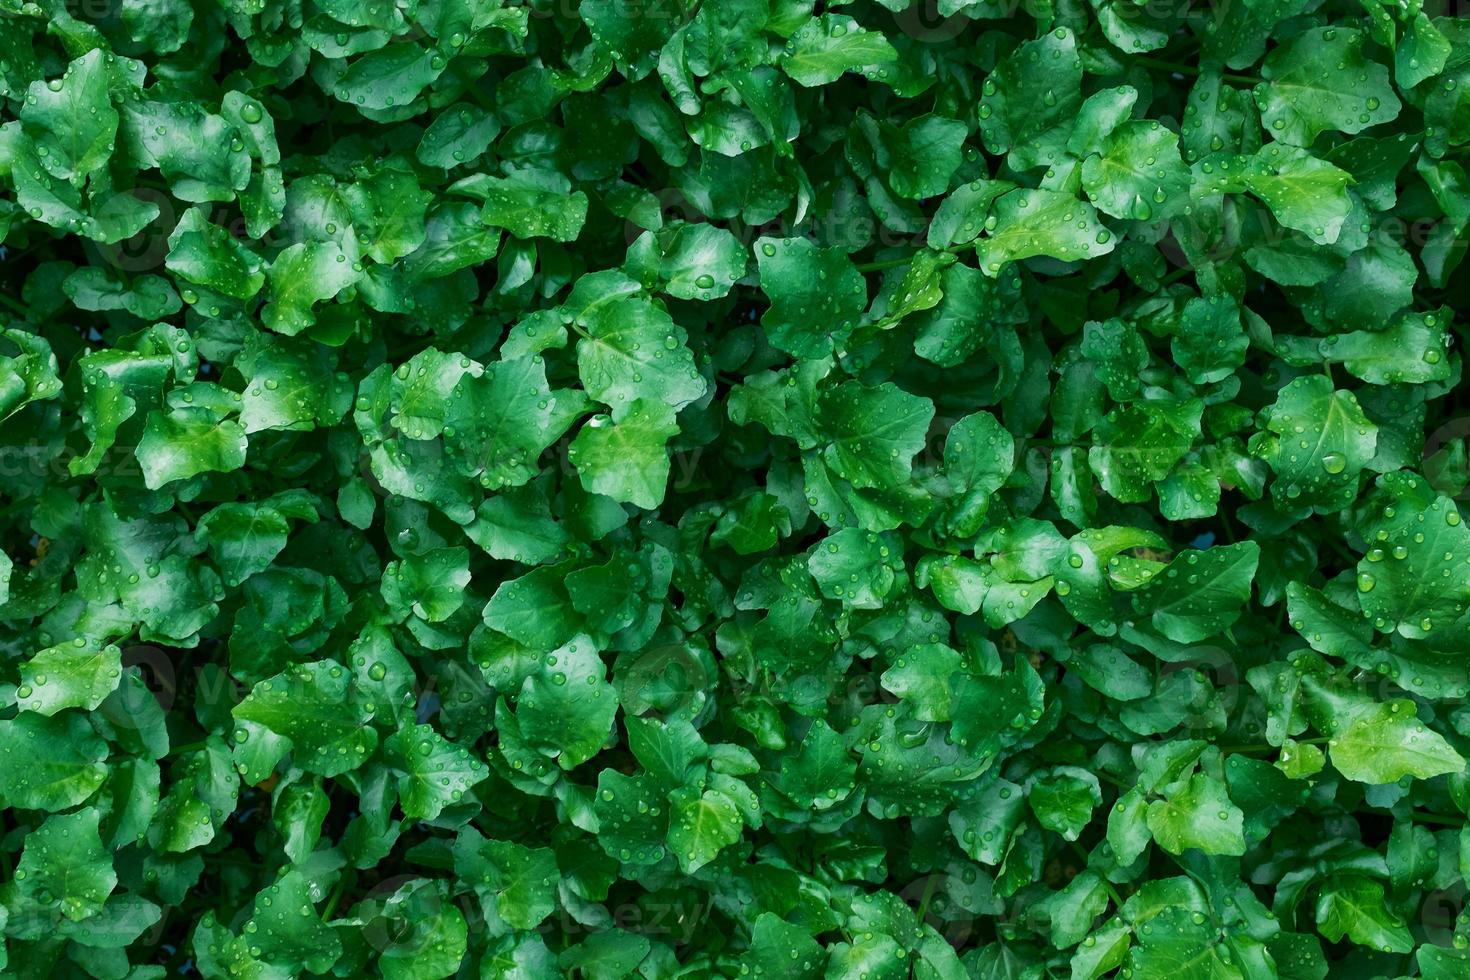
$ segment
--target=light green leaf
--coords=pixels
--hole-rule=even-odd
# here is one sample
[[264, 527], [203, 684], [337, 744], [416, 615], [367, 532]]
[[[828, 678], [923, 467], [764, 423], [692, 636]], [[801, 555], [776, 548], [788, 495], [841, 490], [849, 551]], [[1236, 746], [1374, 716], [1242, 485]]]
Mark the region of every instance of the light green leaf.
[[706, 394], [707, 384], [696, 368], [686, 342], [687, 336], [662, 307], [649, 300], [633, 296], [624, 296], [585, 310], [576, 321], [585, 334], [576, 346], [578, 371], [588, 395], [612, 407], [616, 418], [640, 398], [660, 402], [675, 411]]
[[672, 795], [668, 844], [685, 874], [691, 874], [710, 862], [724, 849], [740, 839], [742, 820], [736, 805], [727, 795], [716, 789], [708, 789], [701, 794], [689, 788]]
[[384, 753], [398, 772], [399, 802], [405, 816], [414, 819], [434, 820], [447, 807], [464, 801], [470, 789], [488, 776], [487, 766], [466, 748], [448, 741], [427, 725], [407, 726], [383, 741]]
[[1447, 773], [1459, 773], [1465, 770], [1465, 760], [1442, 736], [1426, 727], [1416, 716], [1413, 701], [1395, 700], [1374, 705], [1356, 714], [1344, 728], [1334, 734], [1329, 744], [1329, 757], [1333, 765], [1348, 778], [1371, 784], [1391, 784], [1407, 775], [1423, 779]]
[[487, 226], [504, 228], [519, 239], [545, 237], [558, 241], [570, 241], [576, 239], [587, 216], [588, 199], [582, 191], [572, 191], [570, 181], [558, 172], [540, 170], [519, 170], [502, 179], [481, 174], [459, 181], [450, 188], [453, 192], [467, 195], [483, 202], [482, 219]]
[[79, 637], [74, 641], [47, 648], [37, 653], [20, 667], [21, 684], [16, 691], [17, 704], [23, 709], [50, 716], [70, 707], [93, 711], [117, 688], [121, 677], [121, 651], [114, 645], [94, 646]]
[[297, 767], [324, 776], [335, 776], [359, 767], [377, 744], [377, 732], [366, 724], [372, 715], [350, 695], [351, 676], [343, 667], [328, 660], [295, 666], [255, 685], [248, 696], [231, 710], [236, 722], [236, 754], [249, 750], [249, 743], [254, 739], [279, 740], [281, 753], [290, 752]]
[[1182, 211], [1189, 201], [1190, 175], [1180, 156], [1177, 134], [1155, 121], [1127, 121], [1112, 130], [1082, 163], [1082, 184], [1090, 200], [1102, 211], [1116, 218], [1130, 218], [1144, 221], [1167, 218]]
[[998, 198], [993, 207], [994, 224], [987, 237], [981, 239], [976, 248], [982, 271], [993, 277], [999, 275], [1005, 263], [1040, 256], [1047, 256], [1065, 261], [1081, 261], [1110, 253], [1115, 246], [1112, 233], [1099, 222], [1093, 206], [1068, 194], [1044, 189], [1017, 189]]
[[111, 855], [104, 847], [99, 835], [99, 811], [89, 807], [69, 814], [49, 816], [33, 833], [27, 835], [13, 886], [23, 902], [38, 912], [54, 905], [66, 919], [77, 923], [99, 913], [118, 882]]
[[1287, 228], [1303, 232], [1316, 244], [1331, 244], [1337, 241], [1353, 206], [1347, 188], [1352, 181], [1351, 175], [1301, 149], [1277, 143], [1271, 143], [1260, 149], [1249, 163], [1245, 173], [1245, 183], [1249, 190], [1266, 203], [1279, 222]]
[[665, 497], [670, 471], [670, 462], [665, 443], [679, 431], [672, 411], [664, 402], [641, 399], [626, 405], [617, 421], [602, 414], [589, 419], [568, 448], [568, 456], [586, 489], [649, 510], [659, 507]]
[[1296, 378], [1279, 392], [1275, 403], [1263, 412], [1264, 430], [1251, 440], [1252, 453], [1265, 459], [1276, 475], [1271, 492], [1286, 508], [1315, 507], [1323, 511], [1336, 510], [1347, 504], [1354, 496], [1362, 470], [1375, 457], [1379, 428], [1367, 417], [1351, 391], [1335, 390], [1330, 380], [1318, 374]]
[[392, 43], [356, 59], [336, 82], [332, 93], [340, 100], [365, 110], [383, 110], [410, 105], [428, 85], [438, 78], [445, 67], [445, 57], [412, 42]]
[[1262, 124], [1278, 139], [1302, 147], [1310, 146], [1320, 133], [1331, 130], [1352, 133], [1395, 119], [1402, 106], [1390, 83], [1387, 69], [1365, 56], [1366, 35], [1357, 30], [1335, 27], [1312, 28], [1285, 41], [1267, 57], [1260, 71], [1266, 83], [1256, 89], [1256, 100], [1262, 112]]
[[104, 164], [114, 151], [119, 115], [111, 104], [106, 54], [102, 49], [93, 49], [70, 63], [59, 78], [31, 82], [20, 112], [20, 120], [25, 133], [33, 140], [40, 160], [46, 171], [56, 178], [77, 184]]
[[72, 712], [49, 717], [28, 710], [9, 720], [0, 721], [0, 794], [8, 805], [19, 808], [52, 811], [65, 809], [86, 801], [103, 783], [109, 773], [104, 763], [108, 756], [108, 745], [100, 738], [82, 713]]
[[169, 413], [154, 412], [149, 415], [144, 433], [136, 449], [136, 454], [147, 488], [155, 490], [177, 480], [187, 479], [207, 472], [230, 472], [244, 466], [248, 442], [244, 428], [236, 421], [217, 421], [205, 410], [189, 410]]
[[807, 19], [790, 37], [779, 63], [784, 71], [801, 85], [807, 88], [831, 84], [836, 81], [846, 72], [857, 72], [871, 79], [883, 79], [890, 69], [886, 68], [898, 60], [897, 52], [882, 34], [860, 28], [852, 18], [841, 14], [827, 13]]
[[1139, 613], [1151, 616], [1154, 628], [1178, 643], [1193, 643], [1221, 633], [1239, 618], [1249, 597], [1262, 550], [1253, 540], [1198, 551], [1186, 550], [1150, 579], [1146, 585], [1134, 594], [1134, 607]]
[[1155, 840], [1168, 852], [1181, 855], [1186, 849], [1196, 848], [1207, 854], [1240, 855], [1245, 853], [1242, 812], [1229, 798], [1223, 783], [1203, 773], [1195, 773], [1186, 787], [1148, 805], [1147, 825]]
[[618, 706], [613, 686], [606, 679], [607, 669], [590, 640], [581, 635], [546, 657], [538, 670], [526, 678], [521, 688], [516, 714], [525, 738], [556, 758], [561, 768], [570, 770], [590, 759], [608, 737]]
[[854, 380], [825, 389], [818, 402], [817, 420], [824, 441], [823, 458], [836, 474], [859, 487], [891, 487], [907, 480], [911, 472], [913, 458], [923, 447], [935, 410], [930, 399], [910, 394], [887, 382], [872, 389]]

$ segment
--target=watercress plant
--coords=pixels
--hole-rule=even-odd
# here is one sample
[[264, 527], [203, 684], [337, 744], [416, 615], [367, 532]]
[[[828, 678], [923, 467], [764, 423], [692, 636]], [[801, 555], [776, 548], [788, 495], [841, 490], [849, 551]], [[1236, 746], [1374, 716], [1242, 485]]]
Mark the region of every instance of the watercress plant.
[[1460, 511], [1470, 480], [1461, 357], [1470, 199], [1470, 18], [1433, 0], [826, 0], [0, 0], [0, 805], [0, 959], [7, 976], [125, 978], [448, 977], [1235, 980], [1470, 976], [1465, 878], [1470, 869], [1470, 531]]

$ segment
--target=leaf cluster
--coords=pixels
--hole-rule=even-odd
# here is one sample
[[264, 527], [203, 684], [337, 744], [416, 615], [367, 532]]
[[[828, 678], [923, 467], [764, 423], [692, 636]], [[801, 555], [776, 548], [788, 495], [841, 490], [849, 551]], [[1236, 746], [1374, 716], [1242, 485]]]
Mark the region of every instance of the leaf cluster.
[[355, 0], [0, 0], [0, 964], [16, 978], [678, 978], [1289, 980], [1469, 977], [1470, 540], [1463, 362], [1470, 216], [1470, 20], [1429, 0], [1253, 0], [1204, 5], [1103, 0]]

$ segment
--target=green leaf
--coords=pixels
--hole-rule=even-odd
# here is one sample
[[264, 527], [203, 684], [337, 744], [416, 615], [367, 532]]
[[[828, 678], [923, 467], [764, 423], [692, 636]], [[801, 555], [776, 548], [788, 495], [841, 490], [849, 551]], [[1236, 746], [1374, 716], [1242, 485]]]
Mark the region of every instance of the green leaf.
[[951, 701], [949, 680], [952, 675], [963, 668], [963, 659], [958, 652], [944, 645], [935, 643], [917, 646], [909, 650], [880, 676], [883, 687], [913, 706], [915, 716], [924, 721], [950, 721]]
[[816, 719], [812, 724], [789, 761], [784, 763], [773, 783], [781, 792], [804, 809], [829, 809], [852, 793], [856, 762], [848, 751], [845, 740], [822, 720]]
[[687, 336], [660, 306], [637, 296], [622, 296], [584, 310], [575, 321], [584, 334], [577, 344], [577, 368], [588, 395], [614, 409], [615, 414], [629, 410], [629, 406], [640, 399], [660, 402], [676, 411], [706, 394], [707, 383], [695, 368], [690, 350], [685, 346]]
[[21, 684], [16, 690], [17, 703], [23, 709], [49, 716], [68, 708], [79, 708], [89, 711], [95, 710], [118, 686], [121, 676], [121, 651], [114, 645], [92, 646], [79, 636], [75, 641], [51, 647], [37, 653], [21, 666]]
[[840, 249], [818, 247], [805, 239], [760, 239], [755, 250], [761, 288], [771, 302], [761, 321], [773, 347], [803, 358], [818, 358], [845, 344], [867, 305], [867, 289], [864, 280]]
[[588, 0], [587, 5], [578, 9], [592, 36], [611, 51], [618, 53], [614, 57], [635, 61], [658, 49], [665, 41], [667, 30], [678, 17], [678, 10], [670, 0], [653, 0], [635, 7], [613, 0]]
[[613, 687], [606, 679], [606, 668], [589, 639], [582, 635], [544, 658], [541, 667], [525, 679], [520, 690], [516, 715], [526, 739], [554, 757], [562, 768], [570, 770], [592, 758], [607, 738], [618, 707]]
[[1286, 508], [1308, 506], [1335, 511], [1353, 498], [1362, 469], [1375, 457], [1379, 428], [1367, 417], [1351, 391], [1335, 390], [1331, 381], [1319, 374], [1296, 379], [1279, 392], [1275, 403], [1262, 413], [1266, 431], [1252, 438], [1251, 451], [1265, 459], [1276, 475], [1271, 492]]
[[85, 268], [72, 273], [61, 286], [69, 297], [79, 308], [97, 311], [108, 310], [124, 310], [144, 320], [157, 320], [178, 312], [182, 304], [177, 294], [167, 280], [157, 276], [146, 275], [137, 277], [130, 285], [111, 277], [104, 270]]
[[1340, 941], [1345, 937], [1358, 944], [1387, 953], [1406, 953], [1413, 949], [1414, 943], [1411, 935], [1402, 920], [1387, 907], [1381, 885], [1360, 874], [1345, 873], [1331, 876], [1323, 885], [1316, 900], [1315, 913], [1319, 931], [1332, 942]]
[[337, 776], [359, 766], [378, 742], [376, 731], [366, 725], [371, 714], [349, 696], [350, 676], [344, 668], [327, 660], [299, 665], [256, 684], [247, 697], [232, 709], [236, 730], [237, 753], [252, 749], [251, 740], [279, 741], [279, 754], [291, 753], [295, 766], [322, 776]]
[[577, 237], [587, 216], [588, 197], [580, 191], [572, 192], [570, 180], [555, 171], [522, 170], [502, 179], [479, 174], [456, 183], [450, 190], [483, 201], [481, 216], [486, 225], [503, 228], [518, 238], [546, 237], [558, 241], [571, 241]]
[[686, 223], [642, 234], [628, 250], [628, 270], [651, 288], [656, 287], [677, 299], [706, 301], [728, 295], [736, 282], [743, 278], [747, 264], [746, 250], [730, 231], [710, 225]]
[[1148, 499], [1150, 484], [1165, 478], [1186, 454], [1200, 435], [1203, 406], [1198, 400], [1160, 399], [1142, 401], [1110, 412], [1096, 428], [1095, 443], [1088, 451], [1088, 463], [1105, 492], [1121, 502], [1139, 502]]
[[807, 20], [791, 34], [780, 60], [781, 67], [794, 81], [807, 88], [832, 84], [846, 72], [857, 72], [871, 79], [883, 79], [890, 70], [886, 67], [897, 61], [898, 53], [882, 34], [860, 28], [852, 18], [841, 14], [826, 13]]
[[247, 434], [270, 429], [298, 431], [337, 424], [348, 411], [352, 400], [352, 386], [335, 371], [335, 362], [328, 350], [320, 345], [278, 338], [271, 334], [259, 333], [250, 336], [234, 365], [248, 381], [240, 397], [240, 422]]
[[582, 942], [563, 951], [558, 958], [558, 965], [565, 971], [575, 970], [588, 980], [614, 980], [631, 975], [649, 954], [652, 942], [644, 936], [615, 928], [594, 933]]
[[1378, 631], [1397, 631], [1401, 636], [1434, 644], [1455, 644], [1458, 630], [1451, 628], [1461, 617], [1461, 596], [1470, 576], [1470, 537], [1455, 503], [1434, 493], [1418, 479], [1405, 474], [1390, 474], [1380, 479], [1380, 490], [1361, 527], [1364, 539], [1372, 543], [1357, 567], [1358, 603]]
[[35, 831], [27, 836], [12, 887], [25, 908], [38, 909], [56, 908], [68, 921], [80, 922], [98, 914], [118, 883], [111, 856], [99, 837], [99, 812], [90, 806], [70, 814], [48, 816]]
[[822, 394], [817, 406], [817, 422], [823, 438], [823, 458], [837, 475], [860, 487], [891, 487], [908, 479], [912, 469], [912, 459], [923, 447], [935, 410], [929, 399], [905, 392], [892, 383], [885, 383], [873, 389], [853, 381], [827, 388]]
[[[501, 230], [485, 225], [481, 218], [480, 209], [469, 203], [439, 201], [427, 210], [423, 241], [409, 256], [404, 269], [417, 279], [432, 279], [444, 277], [493, 258], [500, 248]], [[397, 301], [397, 296], [387, 295], [384, 299]], [[397, 290], [390, 287], [390, 293]]]
[[749, 955], [758, 968], [765, 973], [779, 973], [797, 980], [813, 980], [822, 975], [821, 970], [824, 960], [822, 948], [802, 929], [783, 920], [773, 912], [762, 912], [752, 925]]
[[968, 130], [963, 122], [931, 114], [915, 118], [901, 127], [885, 127], [880, 138], [875, 162], [889, 172], [889, 182], [895, 194], [906, 198], [921, 199], [941, 195], [948, 189], [951, 177], [960, 168], [963, 158], [962, 148]]
[[889, 544], [875, 534], [848, 527], [831, 535], [816, 546], [807, 562], [807, 566], [823, 595], [855, 608], [880, 609], [893, 588], [903, 568]]
[[1101, 803], [1101, 793], [1095, 779], [1079, 770], [1070, 772], [1067, 767], [1062, 767], [1031, 783], [1027, 796], [1028, 802], [1039, 823], [1043, 828], [1057, 832], [1069, 841], [1075, 841], [1090, 822], [1093, 809]]
[[1213, 941], [1215, 937], [1208, 925], [1194, 922], [1194, 913], [1184, 908], [1165, 908], [1151, 918], [1144, 929], [1139, 928], [1141, 942], [1130, 951], [1129, 956], [1132, 971], [1144, 976], [1175, 977], [1181, 980], [1242, 980], [1245, 975], [1234, 962], [1227, 946]]
[[286, 786], [275, 799], [272, 809], [273, 822], [284, 838], [283, 849], [293, 863], [302, 863], [314, 851], [322, 833], [322, 824], [330, 809], [329, 798], [316, 782], [304, 782]]
[[45, 339], [17, 329], [6, 329], [2, 336], [19, 351], [16, 355], [0, 354], [0, 414], [0, 418], [8, 418], [30, 403], [53, 399], [62, 391], [62, 382], [58, 375], [58, 363], [49, 343]]
[[1112, 130], [1082, 164], [1082, 184], [1090, 200], [1102, 211], [1114, 217], [1147, 220], [1170, 217], [1187, 205], [1190, 180], [1189, 172], [1180, 158], [1177, 135], [1157, 122], [1127, 121]]
[[268, 328], [292, 337], [311, 327], [316, 321], [314, 306], [332, 298], [357, 280], [360, 270], [355, 239], [349, 237], [345, 247], [335, 242], [298, 243], [289, 246], [276, 256], [265, 274], [269, 283], [268, 300], [262, 311], [262, 320]]
[[1139, 613], [1150, 615], [1155, 628], [1170, 639], [1180, 643], [1193, 643], [1221, 633], [1239, 618], [1251, 592], [1251, 587], [1260, 559], [1261, 549], [1255, 542], [1247, 541], [1200, 551], [1188, 550], [1183, 552], [1149, 580], [1134, 596], [1134, 607]]
[[472, 787], [487, 777], [486, 764], [471, 755], [468, 749], [449, 742], [426, 724], [401, 729], [383, 741], [384, 753], [398, 772], [399, 803], [406, 817], [429, 820], [437, 818], [445, 807], [461, 802]]
[[1423, 779], [1447, 773], [1464, 772], [1465, 760], [1441, 735], [1428, 729], [1415, 714], [1413, 701], [1395, 700], [1373, 705], [1355, 714], [1331, 739], [1329, 757], [1333, 764], [1343, 775], [1360, 782], [1379, 784], [1392, 783], [1408, 775]]
[[693, 790], [678, 791], [672, 796], [668, 844], [685, 873], [693, 873], [716, 858], [721, 850], [739, 840], [742, 821], [736, 805], [724, 792], [709, 788], [701, 794]]
[[419, 555], [411, 555], [398, 562], [389, 563], [385, 569], [381, 588], [384, 601], [401, 619], [411, 614], [428, 622], [441, 622], [450, 618], [464, 602], [466, 588], [471, 580], [467, 548], [457, 547], [435, 549]]
[[534, 570], [499, 587], [484, 608], [483, 619], [486, 625], [502, 632], [524, 645], [556, 648], [576, 634], [577, 624], [575, 610], [563, 584], [569, 570], [563, 566]]
[[244, 466], [248, 442], [244, 429], [238, 422], [216, 420], [205, 410], [188, 410], [166, 414], [155, 412], [150, 414], [142, 438], [137, 445], [136, 454], [147, 488], [154, 490], [173, 482], [210, 472], [230, 472]]
[[555, 911], [556, 886], [561, 877], [554, 852], [549, 848], [532, 848], [507, 841], [487, 840], [471, 828], [463, 828], [454, 842], [454, 862], [456, 874], [473, 887], [488, 918], [493, 914], [496, 919], [517, 930], [533, 929]]
[[569, 447], [568, 456], [586, 489], [649, 510], [657, 508], [664, 500], [671, 466], [665, 443], [679, 431], [672, 410], [662, 401], [639, 399], [622, 408], [620, 418], [615, 421], [607, 415], [597, 415], [588, 420]]
[[500, 126], [494, 115], [482, 108], [461, 103], [452, 110], [438, 115], [425, 131], [416, 150], [416, 157], [423, 165], [449, 169], [472, 162], [484, 153], [499, 132]]
[[1026, 802], [1023, 787], [997, 777], [987, 780], [980, 788], [974, 799], [951, 811], [948, 822], [952, 833], [966, 853], [976, 860], [988, 865], [998, 865], [1008, 851], [1011, 836], [1023, 819]]
[[1226, 299], [1217, 297], [1212, 299], [1191, 299], [1185, 306], [1179, 330], [1170, 346], [1176, 361], [1196, 384], [1214, 383], [1231, 376], [1244, 362], [1249, 344], [1247, 333], [1241, 322], [1239, 306]]
[[286, 515], [269, 504], [223, 504], [202, 515], [195, 532], [206, 544], [227, 585], [235, 586], [251, 576], [266, 569], [287, 544], [289, 527]]
[[982, 85], [978, 112], [985, 147], [997, 154], [1010, 152], [1019, 158], [1016, 163], [1029, 166], [1048, 161], [1051, 143], [1065, 144], [1067, 129], [1080, 107], [1083, 70], [1075, 33], [1063, 26], [1022, 44], [1001, 61]]
[[340, 100], [365, 110], [383, 110], [412, 104], [425, 87], [435, 80], [445, 68], [445, 57], [411, 42], [401, 42], [388, 45], [354, 60], [336, 82], [332, 93]]
[[53, 177], [78, 183], [104, 164], [113, 153], [119, 119], [110, 99], [108, 70], [103, 49], [94, 49], [69, 63], [60, 77], [46, 81], [36, 80], [30, 84], [20, 114], [23, 130], [32, 139], [44, 169]]
[[1167, 851], [1173, 854], [1182, 854], [1186, 849], [1196, 848], [1207, 854], [1241, 855], [1246, 851], [1242, 830], [1243, 813], [1230, 799], [1222, 782], [1203, 773], [1196, 773], [1185, 788], [1147, 805], [1147, 825], [1154, 839]]
[[1350, 174], [1296, 147], [1272, 143], [1260, 149], [1249, 163], [1245, 173], [1245, 183], [1251, 192], [1265, 202], [1277, 219], [1284, 227], [1305, 233], [1312, 242], [1322, 245], [1336, 243], [1352, 210], [1352, 200], [1346, 190], [1352, 179]]
[[53, 811], [69, 808], [85, 801], [102, 785], [107, 776], [108, 747], [80, 713], [66, 713], [51, 717], [28, 711], [0, 723], [0, 785], [0, 794], [10, 806], [26, 809]]
[[983, 272], [993, 277], [998, 275], [1005, 263], [1040, 256], [1046, 256], [1066, 261], [1081, 261], [1110, 253], [1115, 246], [1112, 233], [1099, 222], [1092, 206], [1068, 194], [1050, 190], [1017, 189], [998, 198], [993, 207], [994, 227], [977, 245], [977, 253]]
[[253, 950], [258, 949], [265, 958], [283, 970], [295, 972], [302, 968], [318, 973], [328, 969], [341, 953], [341, 941], [315, 910], [308, 880], [300, 871], [289, 870], [256, 894], [252, 915], [244, 928]]
[[158, 167], [176, 198], [193, 203], [233, 200], [249, 183], [250, 158], [241, 139], [235, 136], [228, 120], [193, 102], [139, 99], [123, 102], [123, 132], [132, 151], [148, 166]]
[[1387, 329], [1358, 331], [1332, 335], [1322, 341], [1321, 350], [1324, 358], [1341, 363], [1353, 376], [1377, 385], [1408, 383], [1415, 384], [1447, 380], [1451, 370], [1446, 353], [1449, 312], [1443, 309], [1439, 312], [1407, 313], [1397, 318]]
[[246, 246], [230, 236], [226, 230], [210, 222], [203, 209], [195, 207], [185, 212], [168, 239], [169, 250], [165, 258], [166, 267], [189, 283], [239, 299], [248, 299], [257, 293], [265, 281], [262, 260]]
[[1467, 958], [1463, 951], [1431, 945], [1422, 945], [1416, 951], [1416, 958], [1422, 975], [1429, 980], [1452, 980], [1464, 971]]
[[1260, 71], [1266, 83], [1256, 90], [1256, 100], [1262, 112], [1262, 124], [1279, 140], [1303, 147], [1310, 146], [1320, 133], [1331, 130], [1351, 133], [1395, 119], [1402, 107], [1390, 84], [1387, 69], [1365, 56], [1366, 35], [1359, 31], [1337, 27], [1313, 28], [1285, 41], [1266, 58]]

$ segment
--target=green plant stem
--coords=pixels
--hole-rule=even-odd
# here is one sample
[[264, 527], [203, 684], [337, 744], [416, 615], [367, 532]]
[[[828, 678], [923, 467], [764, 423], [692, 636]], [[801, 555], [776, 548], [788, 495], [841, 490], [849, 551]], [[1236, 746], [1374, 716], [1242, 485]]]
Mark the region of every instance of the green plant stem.
[[1176, 270], [1159, 280], [1159, 286], [1161, 289], [1172, 284], [1195, 274], [1196, 270], [1190, 266], [1186, 266]]
[[[1219, 746], [1220, 752], [1228, 754], [1251, 754], [1257, 752], [1264, 752], [1279, 751], [1281, 747], [1272, 745], [1268, 743], [1254, 743], [1250, 744]], [[1326, 736], [1295, 740], [1296, 744], [1315, 745], [1327, 744], [1331, 739]]]
[[[1106, 892], [1117, 909], [1121, 909], [1125, 902], [1113, 884], [1104, 877], [1099, 875], [1101, 881]], [[1083, 847], [1078, 843], [1074, 841], [1068, 843], [1082, 861], [1085, 868], [1088, 864], [1091, 857]]]
[[855, 268], [862, 273], [880, 271], [907, 265], [913, 261], [913, 256], [908, 257], [867, 263], [856, 264]]
[[[1172, 72], [1193, 77], [1199, 77], [1203, 72], [1199, 67], [1158, 57], [1140, 55], [1133, 58], [1136, 62], [1149, 65]], [[1220, 77], [1224, 80], [1253, 86], [1262, 82], [1261, 78], [1255, 76], [1226, 72], [1221, 72]]]
[[1450, 827], [1462, 827], [1470, 822], [1470, 818], [1462, 817], [1455, 817], [1439, 814], [1425, 814], [1412, 812], [1407, 816], [1414, 822]]
[[933, 894], [938, 875], [930, 875], [925, 884], [925, 889], [920, 902], [917, 912], [917, 919], [921, 924], [926, 917], [927, 909]]
[[350, 869], [344, 869], [337, 881], [322, 912], [322, 921], [329, 921], [335, 912], [346, 889], [349, 876], [355, 877], [355, 873]]
[[29, 319], [30, 312], [29, 308], [4, 292], [0, 292], [0, 304], [8, 308], [23, 318]]

